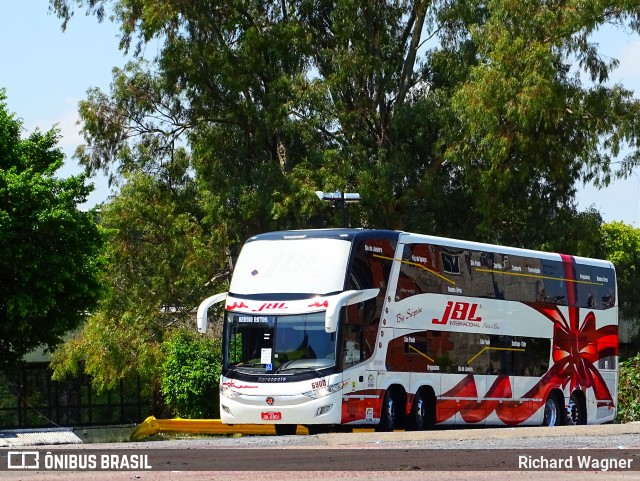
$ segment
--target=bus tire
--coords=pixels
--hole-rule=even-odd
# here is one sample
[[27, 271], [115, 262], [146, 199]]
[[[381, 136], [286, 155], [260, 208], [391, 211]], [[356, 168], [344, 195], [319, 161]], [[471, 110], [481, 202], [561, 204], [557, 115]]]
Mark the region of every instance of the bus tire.
[[432, 429], [435, 423], [434, 422], [435, 406], [431, 401], [430, 397], [424, 389], [420, 389], [415, 395], [411, 412], [411, 417], [409, 425], [410, 429], [418, 431], [423, 430]]
[[276, 435], [280, 436], [289, 435], [295, 435], [297, 430], [297, 425], [295, 424], [275, 424], [275, 429]]
[[542, 425], [551, 427], [561, 425], [562, 423], [562, 405], [560, 401], [557, 393], [551, 392], [548, 396], [545, 402]]
[[312, 424], [314, 425], [310, 425], [306, 426], [308, 431], [309, 436], [310, 435], [325, 434], [330, 431], [330, 426], [325, 424]]
[[566, 421], [568, 425], [583, 425], [587, 424], [586, 419], [586, 407], [581, 395], [576, 392], [571, 394], [566, 413], [567, 417]]
[[375, 430], [378, 432], [392, 432], [399, 424], [399, 418], [400, 408], [399, 403], [393, 396], [389, 389], [385, 394], [382, 405], [381, 412], [380, 421]]

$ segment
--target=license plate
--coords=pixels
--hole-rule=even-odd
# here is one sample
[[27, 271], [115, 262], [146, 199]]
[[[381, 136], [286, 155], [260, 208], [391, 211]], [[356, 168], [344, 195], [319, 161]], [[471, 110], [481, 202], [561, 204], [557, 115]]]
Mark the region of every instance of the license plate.
[[263, 420], [274, 421], [278, 421], [282, 419], [281, 412], [262, 412], [261, 415], [261, 419]]

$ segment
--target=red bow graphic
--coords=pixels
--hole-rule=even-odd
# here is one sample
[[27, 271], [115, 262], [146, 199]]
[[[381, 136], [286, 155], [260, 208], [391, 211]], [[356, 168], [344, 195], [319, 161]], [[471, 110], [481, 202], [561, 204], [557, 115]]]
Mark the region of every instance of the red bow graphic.
[[[455, 406], [445, 400], [439, 401], [438, 406], [444, 408], [438, 410], [438, 422], [448, 419], [457, 411], [465, 409], [461, 414], [465, 422], [477, 422], [482, 419], [478, 415], [483, 409], [485, 417], [495, 410], [497, 416], [508, 425], [518, 424], [527, 420], [543, 405], [550, 390], [558, 386], [565, 388], [569, 385], [569, 391], [592, 388], [598, 401], [613, 401], [611, 394], [603, 378], [594, 364], [605, 357], [618, 355], [618, 325], [608, 325], [596, 330], [596, 318], [594, 312], [589, 310], [580, 324], [580, 309], [576, 307], [568, 307], [568, 321], [558, 307], [540, 303], [525, 303], [553, 322], [554, 330], [552, 356], [553, 364], [549, 370], [523, 398], [539, 400], [517, 404], [507, 403], [496, 405], [490, 401], [483, 401], [473, 408], [468, 399]], [[562, 255], [565, 279], [570, 283], [567, 287], [567, 300], [569, 306], [577, 306], [577, 283], [571, 281], [575, 279], [575, 260], [572, 256]], [[474, 377], [470, 374], [442, 397], [473, 397], [476, 390]], [[508, 378], [498, 377], [488, 391], [485, 397], [511, 397], [511, 386]]]
[[596, 330], [596, 319], [593, 311], [589, 311], [579, 325], [580, 308], [569, 307], [569, 320], [566, 319], [557, 307], [540, 307], [529, 305], [544, 315], [554, 323], [554, 341], [552, 355], [554, 364], [549, 371], [535, 387], [532, 396], [540, 393], [543, 388], [542, 383], [554, 382], [560, 384], [563, 388], [568, 385], [571, 392], [577, 389], [593, 388], [597, 400], [612, 401], [612, 397], [606, 384], [600, 373], [594, 364], [604, 357], [618, 355], [618, 340], [617, 325], [608, 325]]
[[[466, 423], [480, 422], [493, 412], [507, 425], [517, 425], [529, 419], [544, 403], [549, 390], [556, 386], [565, 387], [569, 384], [570, 390], [592, 388], [598, 401], [612, 401], [612, 396], [595, 364], [604, 357], [618, 355], [618, 334], [616, 325], [608, 325], [596, 330], [596, 319], [593, 311], [589, 311], [579, 326], [580, 308], [569, 307], [569, 320], [566, 319], [558, 307], [539, 304], [529, 303], [528, 305], [545, 316], [554, 323], [554, 333], [552, 357], [554, 363], [549, 370], [523, 398], [540, 400], [516, 404], [508, 402], [502, 404], [492, 400], [477, 401], [468, 398], [477, 397], [474, 375], [469, 375], [442, 396], [449, 399], [438, 401], [438, 422], [443, 422], [459, 412]], [[508, 376], [498, 376], [485, 395], [488, 398], [510, 398], [512, 393]], [[450, 398], [460, 397], [456, 402]]]

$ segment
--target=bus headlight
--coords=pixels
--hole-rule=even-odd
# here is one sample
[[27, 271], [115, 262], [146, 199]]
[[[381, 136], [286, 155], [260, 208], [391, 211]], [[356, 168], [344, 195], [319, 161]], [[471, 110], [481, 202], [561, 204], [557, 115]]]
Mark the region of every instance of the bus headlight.
[[305, 392], [302, 394], [310, 398], [315, 399], [327, 396], [333, 393], [337, 392], [341, 389], [343, 384], [342, 381], [334, 384], [327, 386], [322, 387], [317, 389]]
[[220, 391], [221, 396], [228, 398], [228, 399], [232, 399], [240, 395], [239, 394], [239, 393], [233, 390], [228, 387], [223, 387]]
[[320, 416], [325, 414], [329, 412], [331, 409], [333, 405], [331, 404], [332, 405], [323, 406], [317, 409], [316, 414], [316, 416]]

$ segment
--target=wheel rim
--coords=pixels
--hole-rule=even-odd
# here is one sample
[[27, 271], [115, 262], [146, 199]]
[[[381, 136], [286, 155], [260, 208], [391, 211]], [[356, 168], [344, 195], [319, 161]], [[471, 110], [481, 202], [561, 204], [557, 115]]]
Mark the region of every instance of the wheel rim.
[[388, 393], [384, 398], [381, 410], [381, 419], [379, 424], [376, 429], [379, 431], [386, 432], [392, 431], [395, 427], [396, 421], [395, 402]]
[[395, 425], [395, 414], [394, 403], [393, 399], [389, 398], [386, 405], [387, 416], [388, 422], [388, 426], [390, 430], [393, 430]]
[[555, 426], [557, 422], [557, 418], [558, 412], [556, 403], [553, 398], [548, 398], [545, 404], [544, 419], [544, 423], [548, 426]]
[[567, 414], [568, 420], [571, 425], [578, 425], [580, 421], [580, 408], [578, 404], [574, 398], [571, 398], [568, 405], [567, 410]]
[[426, 423], [425, 420], [425, 404], [424, 400], [420, 394], [416, 400], [416, 417], [415, 421], [417, 429], [424, 429]]

